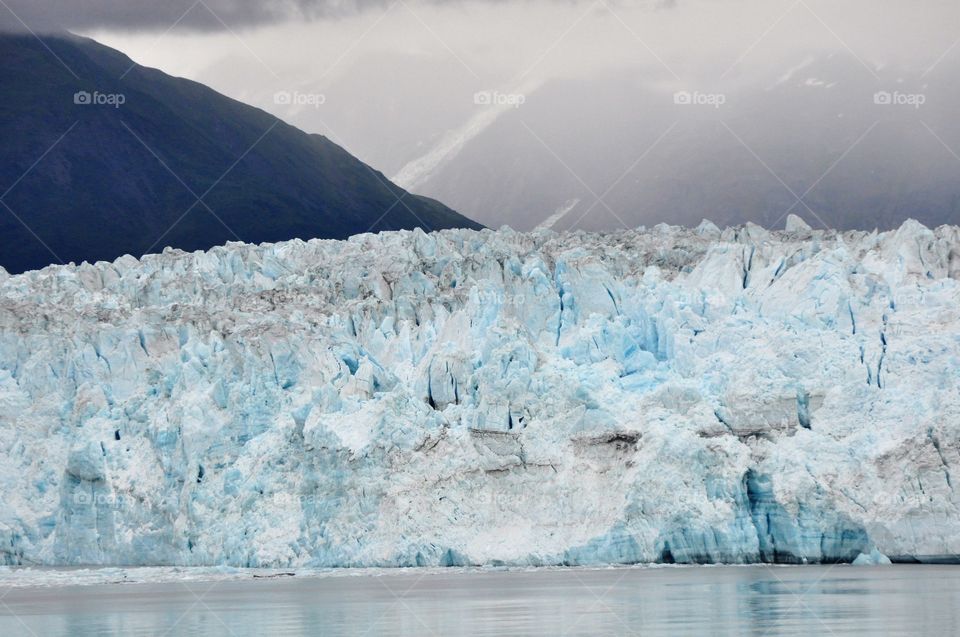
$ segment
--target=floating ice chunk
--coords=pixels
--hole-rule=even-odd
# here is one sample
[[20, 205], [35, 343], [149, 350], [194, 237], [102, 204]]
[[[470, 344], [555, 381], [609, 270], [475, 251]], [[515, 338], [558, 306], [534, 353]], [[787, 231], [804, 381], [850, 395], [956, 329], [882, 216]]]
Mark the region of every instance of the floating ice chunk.
[[869, 553], [860, 553], [853, 562], [853, 565], [858, 566], [866, 566], [889, 565], [892, 563], [890, 559], [879, 551], [875, 546]]

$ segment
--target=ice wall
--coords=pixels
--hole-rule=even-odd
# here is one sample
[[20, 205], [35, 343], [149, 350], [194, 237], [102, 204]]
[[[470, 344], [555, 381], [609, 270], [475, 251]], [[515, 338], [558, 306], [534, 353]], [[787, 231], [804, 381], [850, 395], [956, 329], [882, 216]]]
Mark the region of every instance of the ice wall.
[[362, 566], [670, 562], [837, 561], [876, 551], [895, 559], [944, 560], [960, 555], [960, 504], [955, 488], [960, 452], [960, 229], [946, 226], [933, 231], [912, 222], [887, 233], [813, 231], [794, 218], [783, 233], [758, 228], [665, 227], [607, 235], [460, 231], [366, 234], [344, 242], [316, 241], [257, 246], [234, 244], [202, 253], [177, 252], [92, 265], [51, 267], [0, 281], [0, 563]]

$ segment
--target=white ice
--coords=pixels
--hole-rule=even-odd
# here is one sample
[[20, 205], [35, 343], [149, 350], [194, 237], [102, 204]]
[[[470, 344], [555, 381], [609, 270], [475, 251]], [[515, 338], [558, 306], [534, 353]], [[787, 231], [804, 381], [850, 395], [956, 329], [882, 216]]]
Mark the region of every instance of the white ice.
[[0, 281], [0, 564], [300, 566], [517, 565], [665, 562], [849, 561], [874, 551], [896, 559], [943, 560], [960, 556], [960, 502], [953, 486], [960, 457], [960, 229], [928, 229], [912, 221], [888, 233], [821, 231], [791, 218], [788, 231], [772, 233], [753, 225], [721, 231], [708, 222], [694, 229], [663, 227], [604, 235], [473, 231], [404, 232], [258, 246], [235, 244], [191, 254], [176, 251], [107, 263], [55, 266]]

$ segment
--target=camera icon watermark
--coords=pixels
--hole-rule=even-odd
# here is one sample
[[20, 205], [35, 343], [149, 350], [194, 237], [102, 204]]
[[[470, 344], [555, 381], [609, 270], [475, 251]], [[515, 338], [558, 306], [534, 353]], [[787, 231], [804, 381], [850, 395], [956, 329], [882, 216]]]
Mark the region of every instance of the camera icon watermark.
[[497, 91], [479, 91], [473, 95], [473, 101], [475, 105], [484, 106], [502, 106], [518, 108], [526, 102], [526, 95], [519, 93], [501, 93]]
[[727, 103], [727, 98], [725, 94], [721, 93], [706, 93], [698, 91], [678, 91], [673, 94], [673, 101], [675, 105], [706, 106], [718, 109]]
[[73, 103], [76, 105], [102, 105], [111, 106], [118, 108], [127, 102], [124, 94], [120, 93], [101, 93], [97, 91], [90, 92], [81, 90], [73, 94]]
[[874, 94], [873, 99], [875, 105], [888, 106], [906, 106], [920, 109], [927, 101], [926, 95], [921, 93], [907, 93], [899, 91], [879, 91]]
[[326, 95], [318, 93], [302, 93], [298, 91], [287, 91], [284, 90], [274, 93], [273, 98], [274, 104], [285, 106], [310, 106], [317, 108], [326, 103]]

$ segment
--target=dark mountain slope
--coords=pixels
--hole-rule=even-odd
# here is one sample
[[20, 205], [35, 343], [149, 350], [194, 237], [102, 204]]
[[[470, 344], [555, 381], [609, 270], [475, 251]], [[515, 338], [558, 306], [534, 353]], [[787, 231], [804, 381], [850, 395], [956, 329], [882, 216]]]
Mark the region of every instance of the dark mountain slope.
[[[228, 98], [200, 84], [137, 65], [121, 53], [93, 41], [69, 35], [43, 38], [53, 53], [32, 36], [0, 35], [0, 140], [0, 265], [14, 273], [59, 261], [110, 260], [126, 253], [138, 255], [171, 246], [187, 250], [203, 249], [234, 240], [258, 243], [298, 238], [344, 238], [355, 233], [420, 227], [426, 230], [480, 226], [434, 200], [409, 194], [326, 138], [305, 133], [260, 110]], [[94, 100], [123, 103], [76, 103], [75, 95], [84, 90]]]

